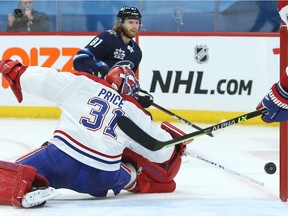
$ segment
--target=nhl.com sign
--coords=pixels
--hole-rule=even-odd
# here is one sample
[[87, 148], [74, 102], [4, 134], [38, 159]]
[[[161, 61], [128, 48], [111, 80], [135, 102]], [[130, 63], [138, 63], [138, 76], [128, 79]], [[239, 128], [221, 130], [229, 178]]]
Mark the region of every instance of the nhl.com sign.
[[[225, 94], [232, 95], [251, 95], [253, 84], [253, 80], [236, 79], [229, 79], [223, 77], [216, 81], [212, 88], [208, 89], [203, 87], [203, 81], [205, 78], [205, 74], [208, 74], [208, 72], [193, 70], [186, 71], [176, 70], [161, 71], [157, 70], [152, 70], [153, 75], [149, 89], [151, 93], [156, 92], [157, 87], [159, 87], [161, 93], [180, 93], [180, 86], [186, 94], [193, 94], [212, 95], [217, 94], [221, 95]], [[199, 64], [203, 64], [208, 63], [209, 55], [209, 49], [207, 45], [196, 45], [194, 49], [194, 58], [195, 62]], [[206, 76], [209, 77], [209, 75]]]

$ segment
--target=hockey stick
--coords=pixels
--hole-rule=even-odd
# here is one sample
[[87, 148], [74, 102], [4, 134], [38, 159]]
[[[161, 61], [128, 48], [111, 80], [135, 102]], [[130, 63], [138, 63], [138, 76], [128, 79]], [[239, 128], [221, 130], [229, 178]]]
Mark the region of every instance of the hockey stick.
[[160, 141], [152, 137], [135, 124], [132, 120], [125, 116], [120, 116], [118, 119], [118, 125], [122, 131], [130, 137], [141, 145], [150, 150], [155, 151], [159, 150], [162, 148], [179, 144], [185, 141], [191, 140], [198, 136], [204, 135], [211, 132], [231, 126], [261, 115], [268, 111], [265, 107], [263, 109], [251, 112], [234, 118], [223, 122], [218, 124], [213, 125], [195, 132], [190, 133], [174, 139], [166, 141]]
[[218, 168], [223, 170], [231, 174], [236, 175], [242, 178], [252, 182], [258, 185], [263, 186], [264, 186], [264, 183], [250, 177], [239, 173], [222, 165], [217, 163], [218, 162], [212, 161], [210, 160], [201, 156], [191, 152], [187, 150], [183, 153], [194, 158], [198, 159], [211, 165]]
[[[202, 128], [198, 126], [183, 118], [170, 111], [159, 105], [155, 103], [152, 103], [152, 107], [153, 105], [156, 109], [157, 108], [162, 111], [168, 114], [176, 119], [180, 120], [181, 121], [198, 130], [202, 130]], [[211, 133], [207, 133], [207, 135], [210, 135], [208, 136], [213, 137], [213, 134]]]

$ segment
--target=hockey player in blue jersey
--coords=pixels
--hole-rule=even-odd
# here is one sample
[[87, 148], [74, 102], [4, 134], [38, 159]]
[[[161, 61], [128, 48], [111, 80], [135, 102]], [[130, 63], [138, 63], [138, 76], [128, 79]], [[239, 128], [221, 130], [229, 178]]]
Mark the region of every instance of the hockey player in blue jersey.
[[118, 62], [124, 60], [128, 60], [132, 62], [134, 66], [131, 68], [135, 74], [142, 58], [142, 52], [140, 48], [137, 43], [133, 40], [137, 35], [141, 25], [141, 15], [138, 9], [134, 7], [127, 7], [125, 6], [120, 9], [118, 13], [116, 22], [112, 29], [113, 30], [108, 30], [99, 34], [82, 49], [76, 54], [73, 60], [73, 65], [75, 70], [88, 72], [99, 77], [104, 77], [108, 73], [109, 69], [113, 66]]
[[[178, 173], [181, 163], [181, 159], [187, 143], [169, 147], [153, 152], [140, 145], [125, 134], [117, 125], [117, 117], [124, 115], [130, 118], [146, 132], [156, 138], [163, 141], [182, 136], [184, 133], [169, 123], [162, 123], [161, 128], [153, 122], [147, 113], [134, 97], [140, 89], [139, 83], [131, 69], [126, 65], [112, 67], [103, 80], [86, 72], [80, 72], [76, 74], [65, 72], [58, 73], [56, 69], [34, 66], [24, 66], [20, 62], [11, 60], [0, 60], [0, 73], [8, 82], [17, 99], [21, 103], [27, 93], [43, 98], [55, 103], [62, 111], [61, 116], [53, 135], [44, 146], [18, 159], [16, 163], [4, 161], [0, 161], [0, 203], [22, 207], [31, 207], [44, 204], [46, 200], [52, 198], [57, 188], [65, 188], [81, 193], [86, 193], [96, 197], [105, 197], [110, 189], [115, 195], [119, 194], [123, 189], [135, 193], [147, 193], [174, 192], [176, 185], [174, 178]], [[31, 131], [31, 135], [36, 132]]]
[[[137, 36], [141, 26], [141, 19], [142, 17], [140, 11], [135, 7], [123, 6], [125, 7], [121, 7], [117, 15], [117, 19], [112, 29], [101, 33], [98, 35], [76, 54], [73, 60], [73, 66], [75, 70], [88, 72], [96, 76], [104, 78], [111, 67], [120, 61], [127, 60], [133, 63], [131, 67], [135, 74], [142, 59], [142, 52], [139, 46], [133, 39]], [[153, 102], [153, 97], [147, 91], [141, 90], [137, 97], [138, 102], [145, 108], [148, 108]]]

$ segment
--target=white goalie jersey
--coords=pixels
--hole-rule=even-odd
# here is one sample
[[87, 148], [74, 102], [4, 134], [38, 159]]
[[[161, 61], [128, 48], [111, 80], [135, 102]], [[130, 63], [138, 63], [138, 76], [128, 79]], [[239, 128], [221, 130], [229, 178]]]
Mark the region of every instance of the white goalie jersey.
[[112, 171], [119, 169], [122, 155], [124, 148], [128, 148], [154, 162], [162, 163], [169, 159], [173, 152], [174, 147], [170, 147], [159, 151], [153, 152], [148, 150], [135, 142], [122, 132], [117, 125], [117, 118], [123, 114], [130, 118], [145, 131], [152, 136], [163, 141], [171, 139], [171, 135], [152, 122], [149, 115], [139, 108], [134, 100], [129, 100], [129, 96], [122, 96], [109, 86], [106, 81], [95, 77], [92, 79], [82, 75], [78, 76], [69, 72], [58, 72], [55, 69], [33, 66], [27, 68], [20, 78], [21, 87], [25, 97], [25, 92], [44, 98], [54, 103], [61, 109], [62, 113], [53, 137], [49, 141], [67, 154], [81, 162], [93, 167], [103, 170]]

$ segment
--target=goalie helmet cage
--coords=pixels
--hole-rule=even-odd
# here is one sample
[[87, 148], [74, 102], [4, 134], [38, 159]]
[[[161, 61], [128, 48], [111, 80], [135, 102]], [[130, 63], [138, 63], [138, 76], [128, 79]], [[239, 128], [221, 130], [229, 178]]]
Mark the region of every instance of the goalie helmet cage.
[[[279, 195], [280, 199], [284, 202], [287, 202], [288, 196], [288, 142], [288, 121], [280, 123], [279, 137], [280, 135], [279, 142], [279, 149], [279, 165], [280, 163], [279, 190], [280, 194]], [[280, 74], [285, 73], [286, 69], [288, 65], [288, 30], [286, 25], [281, 25], [280, 30]]]

